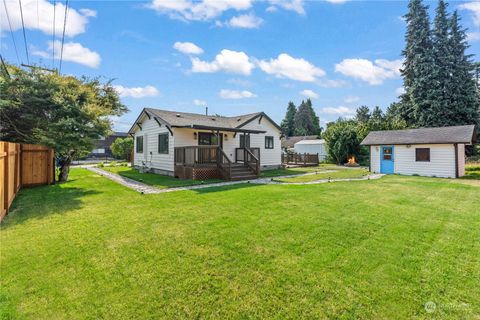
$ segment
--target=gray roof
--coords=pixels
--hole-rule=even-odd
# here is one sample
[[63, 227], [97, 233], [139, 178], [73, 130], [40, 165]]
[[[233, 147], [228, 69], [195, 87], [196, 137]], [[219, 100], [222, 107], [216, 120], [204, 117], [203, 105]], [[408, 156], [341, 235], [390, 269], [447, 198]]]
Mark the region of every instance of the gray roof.
[[463, 126], [457, 126], [413, 129], [382, 131], [376, 131], [370, 132], [367, 136], [361, 143], [362, 145], [407, 144], [446, 144], [461, 143], [470, 144], [475, 141], [475, 125], [465, 125]]
[[303, 140], [314, 140], [318, 139], [318, 136], [314, 135], [310, 135], [312, 136], [297, 136], [285, 137], [281, 139], [281, 147], [284, 148], [293, 148], [295, 143], [296, 143]]
[[220, 130], [240, 132], [260, 133], [266, 131], [243, 129], [242, 127], [248, 123], [259, 117], [265, 117], [281, 131], [281, 128], [270, 118], [265, 113], [261, 112], [229, 117], [199, 114], [183, 112], [171, 111], [149, 108], [145, 108], [129, 131], [131, 133], [142, 114], [146, 114], [149, 117], [153, 116], [156, 120], [161, 122], [168, 127], [190, 128]]

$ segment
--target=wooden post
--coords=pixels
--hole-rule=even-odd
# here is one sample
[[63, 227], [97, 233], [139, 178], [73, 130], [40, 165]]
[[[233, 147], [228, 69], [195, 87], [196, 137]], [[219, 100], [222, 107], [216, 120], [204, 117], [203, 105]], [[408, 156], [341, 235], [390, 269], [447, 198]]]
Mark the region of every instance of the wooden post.
[[5, 209], [5, 215], [8, 214], [9, 202], [9, 195], [8, 197], [9, 191], [9, 182], [8, 184], [9, 178], [9, 142], [5, 143], [4, 144], [5, 159], [4, 166], [4, 201], [3, 205]]

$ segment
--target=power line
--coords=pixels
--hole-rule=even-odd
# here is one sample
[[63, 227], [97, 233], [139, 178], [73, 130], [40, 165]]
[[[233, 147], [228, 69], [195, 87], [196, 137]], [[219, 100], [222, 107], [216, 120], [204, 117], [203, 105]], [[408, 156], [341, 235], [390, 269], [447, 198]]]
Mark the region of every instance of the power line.
[[18, 51], [15, 40], [12, 28], [10, 18], [9, 16], [7, 7], [6, 2], [7, 1], [3, 0], [3, 2], [5, 9], [6, 14], [9, 26], [12, 39], [14, 46], [15, 51], [18, 62], [20, 65], [20, 60], [19, 56]]
[[22, 7], [21, 0], [19, 0], [19, 4], [21, 17], [23, 33], [25, 48], [27, 59], [28, 64], [30, 64], [29, 59], [28, 49], [26, 37], [25, 27], [24, 23], [23, 12]]
[[59, 73], [61, 72], [63, 55], [63, 51], [65, 34], [66, 25], [68, 10], [68, 0], [66, 0], [65, 7], [65, 12], [64, 21], [62, 38], [61, 45], [61, 49], [59, 67]]
[[55, 23], [56, 17], [56, 0], [54, 0], [53, 3], [54, 7], [53, 24], [53, 28], [52, 45], [52, 68], [54, 68], [55, 52], [55, 37], [56, 21]]

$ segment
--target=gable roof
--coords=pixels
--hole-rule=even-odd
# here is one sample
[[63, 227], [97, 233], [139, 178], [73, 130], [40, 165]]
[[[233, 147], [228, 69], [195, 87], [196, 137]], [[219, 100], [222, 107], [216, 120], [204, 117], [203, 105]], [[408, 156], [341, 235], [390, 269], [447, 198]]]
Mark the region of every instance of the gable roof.
[[408, 129], [404, 130], [376, 131], [370, 132], [361, 143], [361, 145], [406, 144], [446, 144], [461, 143], [470, 144], [475, 141], [475, 125], [465, 125], [463, 126], [437, 127], [433, 128]]
[[325, 143], [325, 140], [323, 139], [316, 139], [312, 140], [303, 140], [299, 141], [294, 145], [320, 145]]
[[258, 130], [240, 129], [245, 125], [257, 118], [262, 117], [266, 118], [276, 127], [281, 131], [281, 128], [270, 118], [263, 112], [254, 113], [230, 117], [207, 115], [183, 112], [170, 111], [150, 108], [144, 108], [132, 127], [129, 131], [131, 133], [135, 125], [144, 113], [150, 118], [152, 116], [169, 127], [186, 128], [221, 130], [241, 132], [262, 133]]
[[314, 140], [318, 139], [318, 136], [314, 135], [310, 135], [312, 136], [296, 136], [286, 137], [282, 138], [281, 143], [281, 147], [284, 148], [293, 148], [295, 143], [296, 143], [303, 140]]

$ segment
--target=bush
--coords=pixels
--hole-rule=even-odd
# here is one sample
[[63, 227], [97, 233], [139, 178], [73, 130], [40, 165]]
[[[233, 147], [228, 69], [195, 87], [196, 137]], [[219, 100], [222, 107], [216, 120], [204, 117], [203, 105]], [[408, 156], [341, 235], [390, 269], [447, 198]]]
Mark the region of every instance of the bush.
[[102, 162], [100, 162], [97, 166], [97, 167], [102, 168], [104, 167], [104, 163]]

